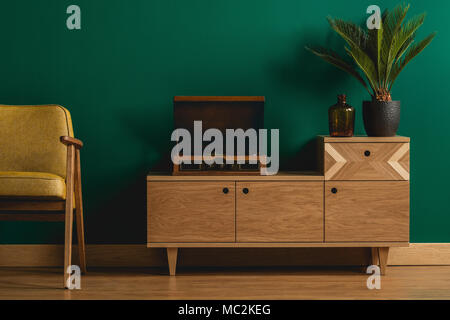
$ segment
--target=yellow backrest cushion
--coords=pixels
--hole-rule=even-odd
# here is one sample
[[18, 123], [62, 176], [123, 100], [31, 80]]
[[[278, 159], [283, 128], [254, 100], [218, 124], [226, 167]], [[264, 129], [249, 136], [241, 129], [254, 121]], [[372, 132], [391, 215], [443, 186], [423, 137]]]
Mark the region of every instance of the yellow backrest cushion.
[[73, 129], [70, 114], [67, 109], [57, 105], [27, 106], [14, 106], [0, 105], [0, 171], [43, 172], [52, 173], [64, 178], [66, 177], [66, 167], [67, 147], [60, 142], [60, 136], [73, 136]]

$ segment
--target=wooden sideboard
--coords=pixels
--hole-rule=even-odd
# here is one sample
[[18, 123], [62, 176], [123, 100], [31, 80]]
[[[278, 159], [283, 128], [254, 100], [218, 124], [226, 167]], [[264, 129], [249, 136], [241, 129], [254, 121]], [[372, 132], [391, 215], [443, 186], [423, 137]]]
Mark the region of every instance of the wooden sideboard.
[[381, 273], [385, 275], [389, 247], [409, 245], [409, 138], [400, 136], [384, 138], [366, 137], [337, 138], [318, 136], [319, 170], [315, 172], [281, 172], [274, 176], [174, 176], [167, 174], [151, 174], [147, 176], [147, 246], [154, 248], [167, 248], [170, 275], [175, 275], [178, 248], [229, 247], [372, 247], [372, 263], [380, 265]]

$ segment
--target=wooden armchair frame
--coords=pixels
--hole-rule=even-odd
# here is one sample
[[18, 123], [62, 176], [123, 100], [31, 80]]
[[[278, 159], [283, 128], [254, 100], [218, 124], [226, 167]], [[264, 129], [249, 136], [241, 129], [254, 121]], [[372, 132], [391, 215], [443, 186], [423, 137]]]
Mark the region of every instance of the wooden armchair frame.
[[[68, 287], [67, 281], [70, 275], [66, 271], [71, 264], [74, 201], [75, 199], [75, 210], [77, 229], [78, 247], [80, 268], [83, 274], [86, 272], [85, 246], [84, 233], [83, 210], [81, 179], [81, 171], [80, 150], [83, 146], [83, 142], [73, 137], [65, 136], [60, 136], [60, 142], [67, 146], [66, 193], [66, 200], [49, 201], [45, 200], [0, 200], [0, 221], [65, 221], [64, 266], [64, 288]], [[51, 213], [31, 213], [34, 211], [47, 211]]]

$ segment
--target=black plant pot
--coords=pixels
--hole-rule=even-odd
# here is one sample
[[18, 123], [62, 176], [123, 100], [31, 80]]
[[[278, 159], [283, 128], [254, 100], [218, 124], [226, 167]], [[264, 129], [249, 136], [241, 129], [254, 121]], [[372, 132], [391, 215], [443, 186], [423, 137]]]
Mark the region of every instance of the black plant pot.
[[363, 101], [363, 118], [365, 130], [368, 136], [373, 136], [384, 137], [395, 136], [398, 129], [399, 124], [400, 120], [400, 101], [391, 101], [387, 102], [381, 101]]

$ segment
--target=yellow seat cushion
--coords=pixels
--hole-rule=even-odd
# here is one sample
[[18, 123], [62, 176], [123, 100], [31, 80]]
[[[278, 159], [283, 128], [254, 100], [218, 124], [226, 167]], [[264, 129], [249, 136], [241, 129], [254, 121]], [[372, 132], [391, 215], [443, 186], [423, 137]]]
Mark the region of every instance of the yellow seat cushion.
[[65, 200], [66, 196], [66, 186], [63, 178], [57, 175], [51, 173], [37, 172], [2, 171], [0, 171], [0, 198], [36, 199], [57, 200]]

